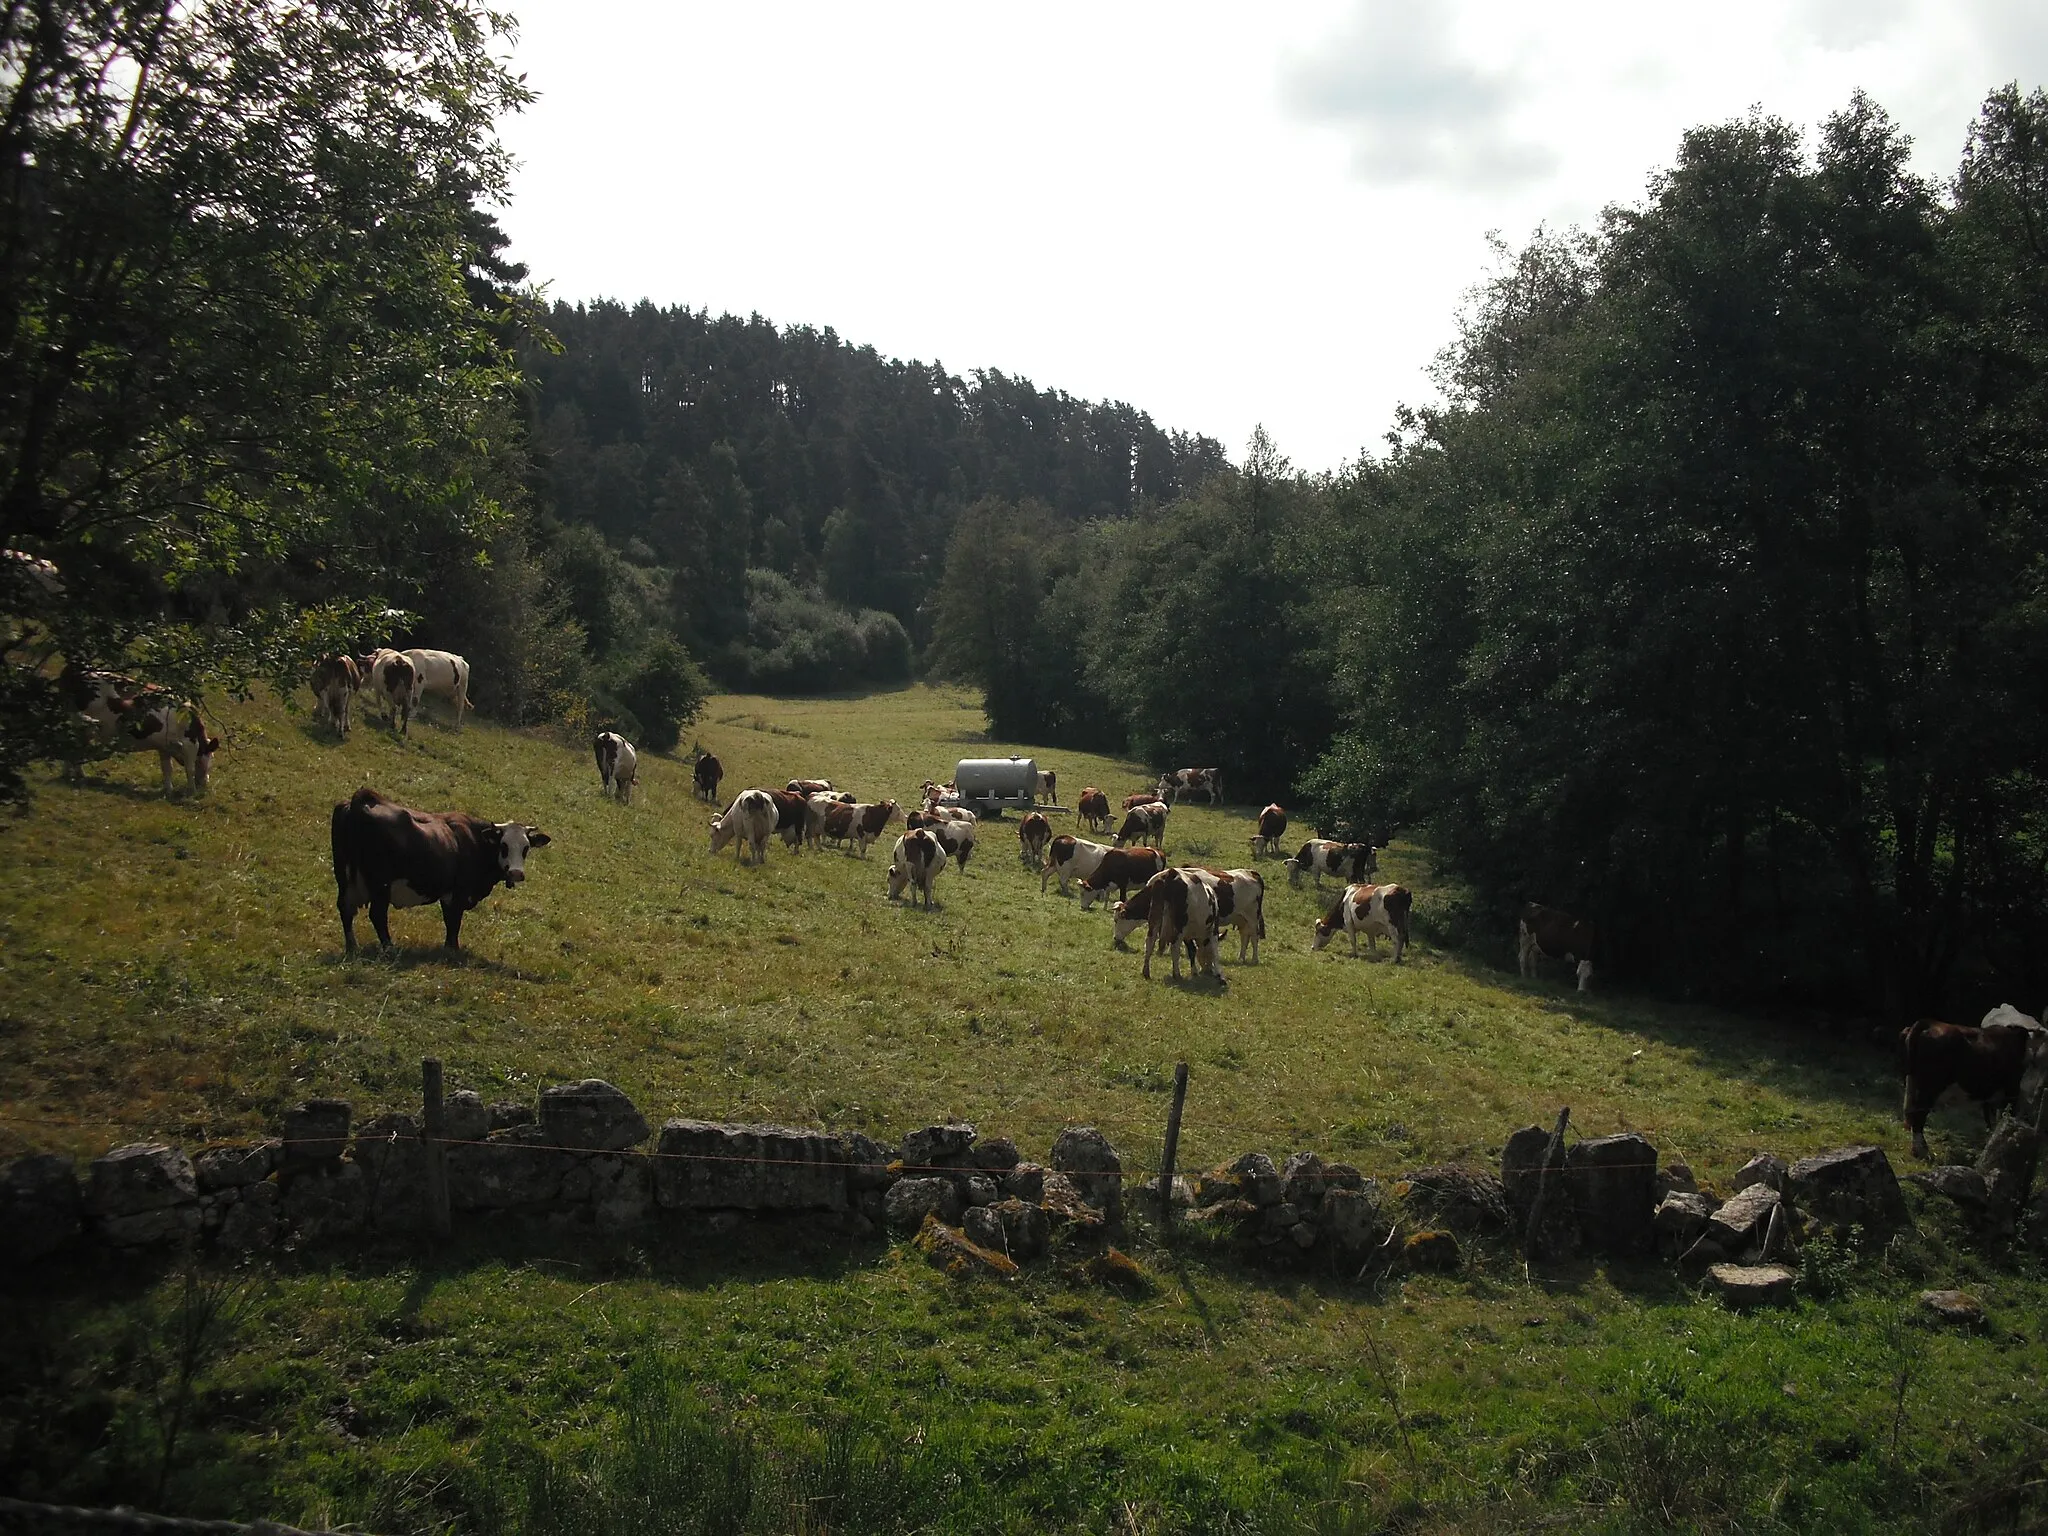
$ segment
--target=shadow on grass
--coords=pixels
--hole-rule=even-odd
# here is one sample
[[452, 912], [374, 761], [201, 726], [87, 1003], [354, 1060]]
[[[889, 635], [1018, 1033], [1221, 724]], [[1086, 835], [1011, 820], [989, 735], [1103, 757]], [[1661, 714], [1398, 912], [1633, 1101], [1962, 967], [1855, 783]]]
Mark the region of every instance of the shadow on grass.
[[467, 949], [450, 950], [444, 945], [410, 948], [401, 943], [387, 950], [372, 942], [360, 945], [355, 952], [331, 951], [322, 955], [320, 963], [336, 968], [359, 966], [383, 968], [400, 973], [426, 966], [458, 970], [470, 970], [506, 979], [538, 984], [550, 979], [543, 973], [525, 970]]

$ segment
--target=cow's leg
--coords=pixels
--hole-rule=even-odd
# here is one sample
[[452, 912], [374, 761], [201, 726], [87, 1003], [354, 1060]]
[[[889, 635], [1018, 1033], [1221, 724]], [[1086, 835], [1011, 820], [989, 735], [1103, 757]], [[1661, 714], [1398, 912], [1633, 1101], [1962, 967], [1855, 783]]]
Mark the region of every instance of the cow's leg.
[[1904, 1094], [1903, 1115], [1912, 1137], [1912, 1156], [1924, 1161], [1931, 1158], [1923, 1132], [1933, 1096], [1926, 1096], [1926, 1102], [1918, 1090], [1920, 1086], [1916, 1077], [1909, 1072], [1904, 1080]]
[[452, 899], [442, 903], [446, 934], [444, 947], [450, 950], [459, 950], [459, 935], [465, 908], [458, 902]]
[[1141, 973], [1144, 979], [1150, 980], [1150, 962], [1155, 949], [1157, 930], [1148, 923], [1144, 959]]
[[1398, 965], [1402, 962], [1407, 942], [1407, 937], [1405, 933], [1397, 930], [1392, 936], [1393, 954], [1391, 963]]
[[1351, 929], [1348, 933], [1350, 944], [1350, 950], [1352, 957], [1356, 958], [1358, 954], [1358, 935], [1356, 929]]
[[1577, 992], [1586, 993], [1590, 991], [1590, 982], [1592, 974], [1592, 963], [1588, 960], [1580, 960], [1577, 967]]
[[369, 905], [369, 915], [381, 947], [387, 950], [394, 948], [388, 926], [389, 904], [389, 889], [373, 893]]
[[353, 927], [356, 910], [348, 901], [344, 891], [337, 899], [337, 910], [344, 930], [345, 946], [345, 954], [353, 956], [357, 947]]
[[163, 794], [167, 801], [172, 797], [173, 787], [172, 754], [167, 751], [159, 751]]

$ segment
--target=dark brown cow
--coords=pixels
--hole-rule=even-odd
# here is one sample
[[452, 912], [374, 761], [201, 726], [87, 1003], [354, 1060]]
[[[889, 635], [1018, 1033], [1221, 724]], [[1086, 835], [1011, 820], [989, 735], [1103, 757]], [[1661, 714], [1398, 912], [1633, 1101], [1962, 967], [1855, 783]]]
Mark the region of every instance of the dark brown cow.
[[852, 835], [855, 808], [852, 804], [834, 803], [825, 807], [819, 834], [820, 841], [828, 845], [844, 845]]
[[1120, 848], [1133, 843], [1144, 843], [1156, 848], [1163, 848], [1164, 831], [1169, 809], [1165, 804], [1156, 801], [1129, 808], [1122, 826], [1114, 840], [1114, 846]]
[[811, 795], [823, 793], [828, 794], [834, 792], [834, 787], [830, 781], [825, 779], [791, 779], [785, 786], [786, 792], [807, 797]]
[[1518, 959], [1521, 975], [1526, 978], [1535, 975], [1538, 958], [1564, 959], [1576, 962], [1577, 991], [1588, 992], [1593, 971], [1592, 955], [1598, 934], [1593, 924], [1577, 919], [1562, 911], [1532, 902], [1523, 908], [1518, 919]]
[[1106, 892], [1109, 887], [1115, 886], [1120, 900], [1128, 898], [1131, 887], [1144, 884], [1166, 867], [1164, 854], [1146, 846], [1130, 848], [1113, 848], [1105, 852], [1093, 871], [1081, 881], [1081, 910], [1089, 910], [1095, 900]]
[[1992, 1125], [2000, 1108], [2009, 1105], [2024, 1107], [2048, 1073], [2048, 1033], [2031, 1024], [1996, 1023], [1975, 1027], [1921, 1019], [1901, 1032], [1901, 1062], [1904, 1079], [1904, 1117], [1912, 1135], [1912, 1154], [1925, 1160], [1929, 1155], [1924, 1133], [1927, 1117], [1943, 1093], [1952, 1088], [1981, 1104], [1986, 1125]]
[[1089, 786], [1083, 790], [1077, 802], [1077, 813], [1080, 819], [1091, 831], [1106, 832], [1109, 828], [1111, 813], [1107, 796], [1099, 787]]
[[346, 739], [350, 729], [351, 703], [362, 682], [361, 670], [354, 658], [344, 655], [333, 655], [321, 659], [313, 668], [310, 681], [316, 701], [316, 718], [324, 718], [334, 727], [341, 738]]
[[1160, 799], [1158, 795], [1149, 790], [1126, 796], [1121, 803], [1121, 809], [1127, 811], [1139, 805], [1152, 803]]
[[1281, 851], [1280, 839], [1284, 836], [1288, 825], [1287, 813], [1279, 804], [1269, 804], [1258, 816], [1256, 833], [1250, 840], [1255, 860], [1263, 854], [1278, 855]]
[[365, 786], [347, 802], [335, 804], [331, 818], [331, 847], [339, 913], [348, 953], [356, 949], [353, 923], [356, 912], [366, 904], [380, 945], [393, 947], [388, 927], [388, 908], [441, 903], [447, 948], [458, 948], [462, 917], [502, 883], [510, 887], [523, 882], [526, 852], [550, 843], [549, 835], [518, 822], [494, 823], [466, 813], [432, 813], [407, 809]]
[[724, 773], [722, 763], [716, 755], [706, 752], [699, 757], [693, 769], [693, 784], [697, 796], [713, 803], [717, 801], [719, 785]]
[[1019, 824], [1020, 857], [1027, 868], [1042, 865], [1045, 848], [1053, 835], [1048, 817], [1039, 812], [1033, 811], [1023, 817]]
[[810, 802], [805, 794], [786, 791], [763, 790], [775, 803], [777, 811], [777, 831], [792, 851], [798, 850], [807, 836], [810, 822]]

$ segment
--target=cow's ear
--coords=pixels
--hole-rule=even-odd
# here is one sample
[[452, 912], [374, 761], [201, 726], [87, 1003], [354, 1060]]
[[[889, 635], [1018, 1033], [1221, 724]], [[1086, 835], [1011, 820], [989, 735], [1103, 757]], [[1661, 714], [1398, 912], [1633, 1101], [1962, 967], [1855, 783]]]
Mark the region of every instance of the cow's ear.
[[526, 827], [529, 847], [539, 847], [548, 845], [551, 841], [550, 836], [534, 827]]

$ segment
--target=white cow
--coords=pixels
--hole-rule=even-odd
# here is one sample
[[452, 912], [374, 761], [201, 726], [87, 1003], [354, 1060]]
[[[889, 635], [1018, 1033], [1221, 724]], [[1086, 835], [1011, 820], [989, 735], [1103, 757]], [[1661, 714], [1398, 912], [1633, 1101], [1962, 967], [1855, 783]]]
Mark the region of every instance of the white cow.
[[1312, 839], [1305, 843], [1295, 857], [1285, 861], [1291, 885], [1298, 886], [1300, 877], [1304, 872], [1313, 873], [1317, 887], [1321, 887], [1324, 875], [1328, 874], [1352, 883], [1364, 882], [1377, 873], [1376, 849], [1365, 843], [1347, 843], [1326, 839]]
[[741, 863], [764, 864], [768, 840], [776, 830], [778, 819], [777, 803], [766, 791], [750, 789], [738, 795], [724, 813], [711, 819], [710, 852], [715, 856], [729, 842], [740, 839], [737, 855]]
[[1041, 893], [1045, 890], [1048, 877], [1057, 874], [1062, 895], [1070, 895], [1069, 880], [1084, 880], [1092, 875], [1110, 849], [1109, 845], [1064, 835], [1054, 838], [1047, 848], [1046, 861], [1041, 872]]
[[888, 899], [892, 902], [899, 900], [906, 887], [915, 887], [924, 909], [930, 910], [934, 904], [932, 890], [936, 875], [945, 867], [947, 851], [929, 828], [911, 829], [897, 839], [893, 847], [887, 879]]
[[637, 754], [633, 746], [621, 735], [612, 731], [604, 731], [597, 734], [594, 744], [596, 763], [600, 773], [603, 792], [614, 796], [622, 803], [630, 803], [633, 792], [637, 786]]
[[1316, 922], [1312, 951], [1321, 951], [1340, 928], [1349, 936], [1352, 956], [1356, 956], [1358, 934], [1365, 933], [1370, 947], [1376, 954], [1378, 937], [1387, 937], [1393, 942], [1393, 963], [1399, 964], [1408, 942], [1412, 895], [1401, 885], [1350, 884], [1331, 910]]
[[1239, 963], [1246, 961], [1247, 949], [1254, 964], [1258, 959], [1260, 942], [1266, 934], [1263, 916], [1263, 877], [1255, 870], [1239, 868], [1226, 870], [1205, 869], [1200, 872], [1211, 878], [1216, 891], [1217, 909], [1216, 925], [1219, 935], [1225, 927], [1235, 927], [1240, 941]]
[[1170, 953], [1173, 979], [1179, 980], [1181, 946], [1188, 943], [1193, 949], [1192, 973], [1197, 975], [1204, 969], [1221, 985], [1223, 978], [1216, 968], [1215, 895], [1212, 879], [1200, 870], [1166, 869], [1148, 882], [1149, 902], [1147, 936], [1142, 975], [1149, 980], [1151, 958], [1156, 951]]
[[409, 721], [417, 696], [417, 670], [407, 653], [380, 646], [358, 660], [363, 690], [371, 696], [384, 701], [388, 721], [400, 730], [401, 735], [409, 735]]
[[208, 734], [197, 709], [156, 691], [127, 702], [114, 735], [117, 749], [127, 751], [155, 751], [159, 754], [164, 797], [168, 800], [172, 795], [174, 759], [184, 768], [192, 794], [203, 794], [208, 786], [211, 762], [222, 741]]
[[455, 709], [455, 729], [460, 732], [464, 712], [467, 708], [470, 682], [470, 665], [461, 655], [437, 650], [413, 649], [404, 653], [416, 670], [411, 704], [417, 709], [425, 696], [430, 694], [448, 699]]

